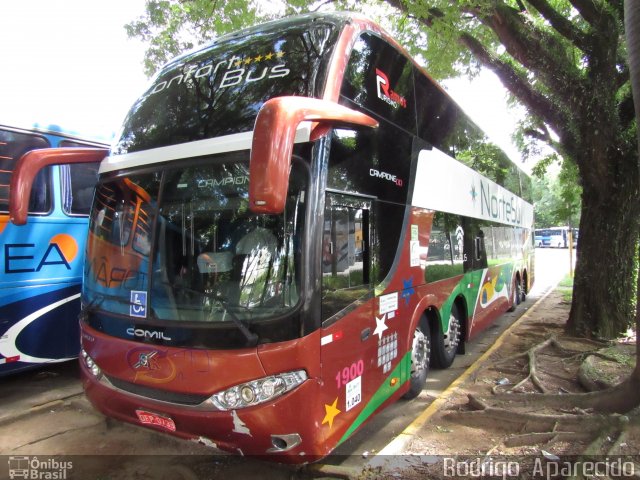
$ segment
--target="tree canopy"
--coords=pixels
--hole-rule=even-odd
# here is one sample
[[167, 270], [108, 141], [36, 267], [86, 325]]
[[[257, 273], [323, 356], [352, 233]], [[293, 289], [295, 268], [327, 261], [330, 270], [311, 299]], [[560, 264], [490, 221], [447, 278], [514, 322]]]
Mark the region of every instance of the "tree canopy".
[[378, 20], [422, 63], [433, 77], [440, 79], [459, 74], [474, 74], [481, 67], [493, 70], [514, 99], [526, 107], [528, 115], [520, 130], [519, 141], [525, 155], [539, 149], [540, 142], [549, 145], [566, 164], [564, 172], [574, 171], [581, 188], [582, 217], [573, 301], [568, 327], [573, 332], [589, 336], [613, 337], [626, 330], [633, 318], [634, 288], [634, 261], [640, 229], [640, 180], [636, 136], [636, 126], [626, 53], [622, 0], [443, 0], [389, 0], [363, 3], [350, 0], [323, 1], [311, 4], [302, 0], [274, 1], [259, 8], [239, 1], [219, 2], [208, 0], [148, 0], [146, 15], [126, 26], [129, 34], [150, 42], [145, 62], [148, 74], [173, 55], [220, 34], [267, 19], [314, 9], [341, 9], [361, 12]]

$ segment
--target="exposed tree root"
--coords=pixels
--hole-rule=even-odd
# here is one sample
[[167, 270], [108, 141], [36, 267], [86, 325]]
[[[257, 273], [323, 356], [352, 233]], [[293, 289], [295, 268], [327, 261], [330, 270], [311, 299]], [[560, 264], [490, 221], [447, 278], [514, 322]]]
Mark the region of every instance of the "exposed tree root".
[[604, 348], [611, 345], [611, 341], [593, 339], [593, 338], [566, 336], [566, 334], [563, 338], [568, 341], [577, 341], [581, 343], [585, 343], [590, 344], [596, 346], [600, 348]]
[[564, 432], [598, 432], [605, 428], [619, 428], [630, 421], [627, 416], [616, 414], [568, 414], [564, 413], [546, 414], [531, 413], [504, 408], [488, 406], [485, 401], [470, 394], [468, 397], [470, 406], [476, 410], [469, 411], [459, 411], [448, 413], [445, 418], [468, 425], [481, 426], [492, 424], [499, 422], [518, 425], [521, 432], [553, 433]]
[[631, 377], [624, 382], [611, 388], [594, 392], [582, 393], [558, 394], [516, 393], [497, 393], [489, 397], [492, 403], [511, 405], [530, 406], [540, 409], [548, 408], [565, 409], [570, 406], [585, 410], [591, 409], [597, 412], [606, 413], [625, 413], [640, 404], [640, 381], [635, 380]]
[[[499, 371], [499, 364], [511, 364], [522, 359], [527, 359], [526, 377], [514, 385], [495, 385], [492, 390], [491, 402], [495, 404], [510, 404], [514, 402], [523, 406], [529, 405], [541, 408], [565, 408], [569, 405], [584, 410], [592, 409], [597, 412], [610, 413], [623, 413], [640, 404], [640, 379], [630, 378], [626, 381], [613, 387], [603, 382], [589, 382], [585, 375], [583, 386], [591, 392], [587, 393], [551, 394], [540, 379], [536, 358], [545, 348], [552, 347], [556, 350], [556, 354], [571, 358], [583, 358], [593, 355], [612, 361], [618, 360], [594, 349], [578, 350], [569, 348], [558, 340], [554, 335], [520, 353], [496, 360], [491, 368]], [[531, 383], [539, 393], [512, 393], [521, 391], [527, 381]], [[609, 343], [590, 339], [586, 341], [575, 339], [594, 346], [600, 347], [609, 345]], [[517, 374], [518, 370], [511, 366], [501, 370], [508, 373]], [[509, 387], [508, 393], [502, 393], [498, 390]]]
[[[613, 388], [614, 385], [601, 378], [595, 379], [590, 375], [590, 371], [593, 370], [593, 361], [590, 359], [596, 355], [592, 355], [584, 359], [577, 373], [577, 377], [579, 384], [588, 391], [598, 391]], [[609, 358], [604, 358], [607, 357], [603, 355], [599, 357], [607, 360], [616, 362], [617, 360]]]
[[587, 441], [593, 438], [593, 434], [590, 432], [577, 432], [554, 431], [550, 432], [535, 432], [509, 436], [504, 442], [504, 445], [508, 447], [514, 447], [538, 444], [550, 443], [566, 441], [565, 442]]
[[[509, 384], [501, 381], [491, 389], [492, 394], [485, 396], [468, 394], [467, 410], [449, 412], [444, 418], [470, 427], [494, 429], [498, 426], [511, 433], [499, 444], [505, 448], [517, 448], [535, 445], [574, 444], [588, 445], [583, 457], [612, 454], [623, 441], [630, 424], [637, 430], [640, 426], [640, 376], [635, 370], [628, 379], [613, 387], [593, 374], [589, 377], [585, 374], [589, 369], [594, 370], [593, 359], [598, 358], [619, 363], [619, 359], [599, 350], [612, 345], [608, 342], [564, 337], [560, 340], [552, 336], [519, 353], [495, 360], [489, 368], [513, 378], [518, 377], [523, 379]], [[563, 390], [562, 382], [575, 383], [576, 377], [571, 375], [578, 375], [580, 384], [587, 389], [588, 393], [550, 393], [550, 387], [544, 385], [543, 378], [555, 384], [554, 390]], [[523, 393], [526, 384], [531, 384], [537, 393]], [[578, 361], [584, 371], [580, 374], [578, 368]], [[495, 445], [490, 452], [500, 449]]]
[[[537, 374], [536, 359], [536, 353], [547, 347], [555, 342], [555, 337], [551, 337], [546, 340], [532, 347], [526, 351], [497, 361], [496, 363], [504, 363], [508, 362], [510, 363], [520, 358], [527, 358], [529, 367], [527, 376], [520, 382], [510, 389], [512, 391], [519, 389], [530, 380], [533, 385], [542, 393], [548, 393], [547, 389], [542, 384]], [[496, 393], [497, 389], [500, 385], [496, 385], [491, 392]]]

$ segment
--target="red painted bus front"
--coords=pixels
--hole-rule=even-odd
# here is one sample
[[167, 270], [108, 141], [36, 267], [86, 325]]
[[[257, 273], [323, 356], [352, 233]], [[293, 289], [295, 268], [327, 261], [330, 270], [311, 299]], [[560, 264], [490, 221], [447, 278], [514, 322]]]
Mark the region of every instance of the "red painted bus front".
[[[109, 375], [100, 372], [97, 376], [82, 362], [82, 374], [85, 391], [92, 403], [105, 415], [239, 454], [258, 456], [275, 455], [281, 461], [307, 461], [327, 455], [330, 451], [317, 424], [309, 421], [310, 411], [314, 411], [321, 388], [319, 370], [319, 331], [297, 341], [224, 352], [195, 349], [163, 348], [155, 346], [144, 347], [138, 342], [113, 339], [83, 325], [82, 339], [83, 351], [108, 369]], [[239, 410], [219, 411], [209, 398], [214, 393], [239, 384], [286, 371], [305, 371], [308, 378], [292, 392], [284, 395], [270, 403]], [[151, 390], [162, 391], [167, 401], [155, 400], [143, 395]], [[149, 389], [126, 391], [131, 386]]]

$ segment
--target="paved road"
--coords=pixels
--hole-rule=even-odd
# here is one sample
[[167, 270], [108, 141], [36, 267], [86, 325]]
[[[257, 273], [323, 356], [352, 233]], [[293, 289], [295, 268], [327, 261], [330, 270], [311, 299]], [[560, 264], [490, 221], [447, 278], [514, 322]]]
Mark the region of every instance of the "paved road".
[[[75, 363], [61, 365], [0, 380], [0, 455], [39, 457], [43, 460], [53, 455], [92, 455], [88, 457], [69, 457], [74, 464], [66, 478], [147, 478], [172, 480], [216, 477], [233, 478], [311, 478], [312, 472], [217, 453], [206, 447], [115, 421], [108, 420], [93, 410], [82, 394], [78, 379], [78, 369]], [[379, 451], [414, 420], [439, 394], [483, 353], [499, 334], [521, 315], [569, 270], [568, 250], [537, 249], [536, 283], [526, 302], [514, 312], [505, 314], [467, 348], [468, 353], [458, 357], [450, 369], [431, 371], [425, 390], [413, 401], [399, 401], [374, 418], [323, 462], [330, 469], [357, 469], [365, 464], [367, 458]], [[0, 479], [8, 474], [8, 463], [0, 462]], [[132, 455], [125, 457], [112, 457], [107, 455]]]

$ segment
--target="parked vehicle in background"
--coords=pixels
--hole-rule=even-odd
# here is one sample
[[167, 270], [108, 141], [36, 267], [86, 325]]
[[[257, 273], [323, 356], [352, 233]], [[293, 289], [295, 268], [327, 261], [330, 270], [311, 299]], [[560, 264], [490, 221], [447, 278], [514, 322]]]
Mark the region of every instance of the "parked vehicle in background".
[[28, 219], [26, 225], [16, 226], [9, 221], [9, 193], [12, 174], [19, 159], [29, 151], [48, 148], [89, 147], [107, 148], [105, 144], [76, 136], [56, 127], [44, 128], [22, 128], [0, 125], [0, 238], [2, 245], [2, 260], [0, 274], [0, 376], [47, 363], [64, 361], [77, 357], [80, 348], [78, 318], [80, 310], [80, 289], [89, 212], [97, 179], [97, 164], [91, 163], [49, 167], [40, 171], [35, 179], [28, 203]]
[[400, 397], [413, 398], [422, 391], [431, 365], [446, 369], [466, 343], [508, 309], [523, 301], [533, 282], [533, 211], [529, 178], [501, 152], [428, 75], [379, 26], [361, 17], [345, 14], [313, 14], [281, 20], [229, 35], [167, 64], [131, 110], [109, 156], [103, 162], [91, 212], [82, 300], [82, 373], [87, 397], [106, 415], [241, 454], [266, 456], [277, 461], [300, 463], [322, 458], [352, 435], [372, 415]]
[[551, 228], [537, 229], [535, 231], [535, 243], [536, 247], [568, 248], [569, 244], [570, 231], [574, 248], [577, 244], [578, 234], [578, 228], [562, 227], [549, 227]]

